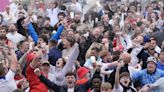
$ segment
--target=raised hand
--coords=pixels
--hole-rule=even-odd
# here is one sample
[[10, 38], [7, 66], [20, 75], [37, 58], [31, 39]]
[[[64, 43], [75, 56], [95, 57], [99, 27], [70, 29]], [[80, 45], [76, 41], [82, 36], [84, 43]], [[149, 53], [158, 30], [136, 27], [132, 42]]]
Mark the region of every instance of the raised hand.
[[41, 70], [38, 68], [34, 70], [35, 75], [40, 76], [41, 76]]

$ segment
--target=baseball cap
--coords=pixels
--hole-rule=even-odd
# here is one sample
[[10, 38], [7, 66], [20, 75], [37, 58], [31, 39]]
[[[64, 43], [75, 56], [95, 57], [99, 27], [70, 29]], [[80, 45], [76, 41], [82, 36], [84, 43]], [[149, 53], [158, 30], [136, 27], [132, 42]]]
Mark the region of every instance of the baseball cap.
[[156, 65], [157, 63], [157, 61], [155, 57], [148, 57], [147, 62], [147, 63], [150, 62], [150, 61], [155, 63]]
[[46, 64], [50, 65], [49, 61], [42, 61], [42, 65]]
[[81, 67], [77, 70], [77, 74], [79, 78], [83, 78], [88, 72], [89, 74], [89, 70], [88, 69], [84, 67]]

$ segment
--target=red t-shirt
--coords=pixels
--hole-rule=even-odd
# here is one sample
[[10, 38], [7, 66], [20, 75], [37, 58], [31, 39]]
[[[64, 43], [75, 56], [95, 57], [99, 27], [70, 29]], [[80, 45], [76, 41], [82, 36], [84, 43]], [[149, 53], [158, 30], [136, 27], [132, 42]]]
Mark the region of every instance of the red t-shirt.
[[29, 64], [26, 71], [26, 75], [28, 82], [29, 80], [30, 88], [30, 92], [48, 92], [48, 87], [47, 89], [46, 85], [43, 84], [38, 77], [38, 76], [35, 75], [34, 70], [30, 65], [31, 64]]

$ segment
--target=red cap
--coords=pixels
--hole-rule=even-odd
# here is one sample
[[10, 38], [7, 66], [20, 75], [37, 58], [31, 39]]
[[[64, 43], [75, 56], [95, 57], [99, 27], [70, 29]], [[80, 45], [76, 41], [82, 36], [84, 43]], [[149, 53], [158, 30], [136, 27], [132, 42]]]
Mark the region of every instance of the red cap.
[[78, 78], [80, 79], [84, 77], [89, 71], [88, 69], [84, 67], [80, 67], [77, 71]]

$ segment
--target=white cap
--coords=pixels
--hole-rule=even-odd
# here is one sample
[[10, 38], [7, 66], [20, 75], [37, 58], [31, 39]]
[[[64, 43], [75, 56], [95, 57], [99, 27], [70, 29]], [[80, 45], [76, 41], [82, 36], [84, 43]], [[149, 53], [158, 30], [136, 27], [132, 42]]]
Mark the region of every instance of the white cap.
[[156, 58], [151, 56], [152, 57], [148, 57], [147, 59], [147, 63], [150, 62], [150, 61], [155, 63], [156, 65], [157, 63], [157, 62]]

